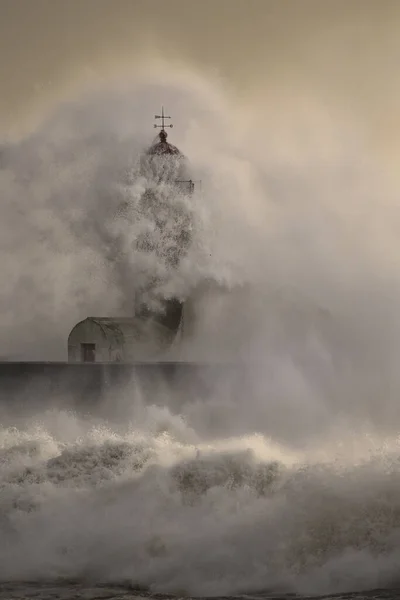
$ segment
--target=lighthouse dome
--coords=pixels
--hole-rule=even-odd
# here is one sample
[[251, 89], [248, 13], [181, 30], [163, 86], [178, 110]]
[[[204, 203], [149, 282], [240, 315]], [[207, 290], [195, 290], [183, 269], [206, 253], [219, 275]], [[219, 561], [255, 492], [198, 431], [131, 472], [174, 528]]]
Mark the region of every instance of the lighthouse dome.
[[147, 155], [156, 155], [161, 156], [166, 155], [170, 155], [183, 158], [183, 155], [177, 147], [167, 142], [167, 134], [165, 130], [161, 130], [158, 136], [158, 141], [153, 144], [147, 151]]
[[165, 183], [176, 186], [180, 184], [176, 182], [189, 179], [188, 172], [188, 166], [186, 157], [177, 147], [167, 141], [167, 133], [163, 127], [159, 133], [156, 140], [146, 151], [141, 158], [141, 172], [148, 182], [158, 184]]

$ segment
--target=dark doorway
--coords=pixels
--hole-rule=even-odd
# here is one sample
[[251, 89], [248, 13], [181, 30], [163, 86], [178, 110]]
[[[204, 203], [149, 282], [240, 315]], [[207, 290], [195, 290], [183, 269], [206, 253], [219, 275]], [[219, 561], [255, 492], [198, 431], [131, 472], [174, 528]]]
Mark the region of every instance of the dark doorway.
[[81, 358], [82, 362], [95, 362], [95, 344], [91, 343], [82, 343], [81, 346]]

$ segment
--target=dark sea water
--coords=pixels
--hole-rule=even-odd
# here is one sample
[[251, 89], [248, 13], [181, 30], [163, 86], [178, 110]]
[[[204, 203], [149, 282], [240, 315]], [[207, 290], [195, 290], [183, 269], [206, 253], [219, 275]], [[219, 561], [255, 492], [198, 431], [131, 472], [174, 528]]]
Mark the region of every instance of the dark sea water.
[[[190, 598], [183, 596], [170, 596], [158, 594], [142, 593], [123, 586], [101, 585], [86, 585], [78, 583], [67, 583], [63, 584], [51, 583], [42, 584], [38, 583], [5, 583], [0, 586], [0, 598], [6, 600], [20, 600], [34, 598], [38, 600], [167, 600]], [[388, 600], [397, 600], [400, 596], [400, 589], [394, 590], [373, 590], [366, 592], [342, 593], [334, 595], [314, 596], [301, 596], [293, 594], [283, 594], [265, 593], [236, 596], [220, 597], [213, 597], [217, 600], [318, 600], [371, 600], [375, 599]]]

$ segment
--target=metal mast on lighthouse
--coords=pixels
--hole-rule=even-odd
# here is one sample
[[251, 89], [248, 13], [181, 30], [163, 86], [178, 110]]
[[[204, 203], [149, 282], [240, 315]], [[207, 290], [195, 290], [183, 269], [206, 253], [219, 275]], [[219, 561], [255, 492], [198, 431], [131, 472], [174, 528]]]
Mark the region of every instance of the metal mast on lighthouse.
[[173, 123], [166, 124], [166, 121], [172, 118], [164, 113], [164, 107], [162, 107], [161, 115], [155, 115], [155, 119], [161, 120], [161, 124], [154, 124], [154, 128], [160, 128], [158, 139], [149, 149], [147, 152], [148, 155], [172, 155], [178, 158], [184, 158], [183, 156], [177, 147], [167, 142], [167, 135], [166, 128], [173, 128]]
[[166, 142], [167, 136], [167, 134], [165, 130], [165, 127], [173, 128], [173, 124], [172, 123], [167, 125], [165, 125], [165, 119], [171, 119], [171, 117], [164, 114], [164, 108], [162, 105], [162, 111], [161, 115], [155, 115], [154, 119], [161, 119], [161, 125], [155, 124], [154, 123], [154, 128], [161, 128], [159, 135], [161, 142]]

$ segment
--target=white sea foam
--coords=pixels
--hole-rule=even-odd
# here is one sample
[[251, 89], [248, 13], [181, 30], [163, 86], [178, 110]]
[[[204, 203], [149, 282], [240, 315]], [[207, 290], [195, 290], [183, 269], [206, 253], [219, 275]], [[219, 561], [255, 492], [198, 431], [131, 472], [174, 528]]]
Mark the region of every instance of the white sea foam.
[[399, 442], [394, 439], [383, 444], [372, 437], [355, 451], [355, 442], [344, 439], [335, 457], [331, 447], [296, 452], [261, 435], [203, 441], [181, 418], [173, 417], [167, 410], [149, 407], [146, 413], [147, 424], [133, 421], [124, 433], [106, 426], [85, 424], [65, 413], [42, 415], [42, 419], [27, 425], [25, 430], [1, 429], [0, 480], [1, 484], [0, 521], [1, 534], [0, 579], [24, 580], [63, 578], [118, 582], [124, 581], [160, 592], [197, 595], [224, 595], [275, 589], [311, 593], [382, 587], [396, 583], [398, 559], [399, 495]]

